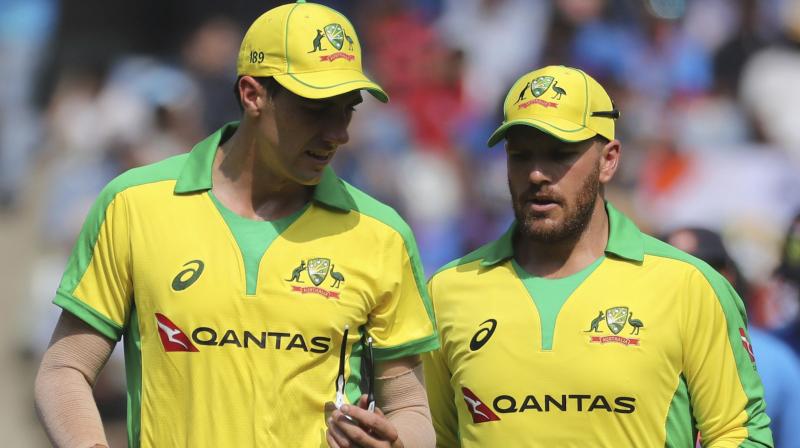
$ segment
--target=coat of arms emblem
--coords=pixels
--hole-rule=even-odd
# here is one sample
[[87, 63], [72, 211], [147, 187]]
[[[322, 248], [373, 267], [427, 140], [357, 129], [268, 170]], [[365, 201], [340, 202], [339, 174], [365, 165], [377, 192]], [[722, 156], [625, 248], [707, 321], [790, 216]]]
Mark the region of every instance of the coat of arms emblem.
[[341, 50], [344, 44], [345, 34], [344, 30], [341, 25], [336, 23], [325, 25], [324, 30], [325, 35], [329, 41], [337, 50]]
[[610, 331], [616, 335], [622, 330], [626, 323], [628, 319], [629, 310], [628, 307], [614, 307], [606, 310], [606, 322]]
[[541, 76], [532, 81], [531, 86], [531, 91], [534, 97], [538, 97], [542, 95], [550, 86], [554, 82], [554, 77], [550, 76]]
[[330, 260], [326, 258], [313, 258], [308, 260], [307, 267], [307, 272], [312, 282], [315, 286], [319, 286], [324, 281], [328, 274], [330, 267]]

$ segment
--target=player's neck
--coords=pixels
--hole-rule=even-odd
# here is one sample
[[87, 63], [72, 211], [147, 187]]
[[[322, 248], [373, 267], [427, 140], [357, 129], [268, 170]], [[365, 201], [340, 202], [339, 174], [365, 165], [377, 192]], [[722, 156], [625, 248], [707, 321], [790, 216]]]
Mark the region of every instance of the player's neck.
[[239, 128], [230, 139], [220, 146], [215, 157], [213, 173], [213, 191], [221, 203], [239, 215], [250, 219], [261, 220], [276, 220], [292, 214], [301, 208], [310, 200], [313, 189], [289, 180], [279, 175], [270, 167], [265, 165], [257, 155], [255, 139], [248, 136], [246, 131]]
[[599, 200], [595, 206], [588, 224], [582, 233], [575, 238], [553, 243], [534, 241], [519, 233], [514, 239], [514, 257], [518, 264], [529, 273], [536, 276], [547, 278], [562, 278], [577, 273], [591, 264], [603, 255], [608, 241], [609, 229], [609, 222], [603, 201]]

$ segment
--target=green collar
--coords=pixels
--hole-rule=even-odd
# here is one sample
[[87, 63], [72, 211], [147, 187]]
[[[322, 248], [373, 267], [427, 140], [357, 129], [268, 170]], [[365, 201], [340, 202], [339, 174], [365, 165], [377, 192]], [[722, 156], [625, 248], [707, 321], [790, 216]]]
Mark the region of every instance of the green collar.
[[[230, 122], [194, 146], [189, 154], [177, 180], [174, 190], [175, 194], [183, 194], [210, 190], [212, 186], [212, 168], [217, 149], [221, 143], [229, 139], [238, 127], [239, 122]], [[349, 211], [355, 209], [355, 203], [342, 182], [330, 167], [326, 167], [323, 173], [321, 181], [314, 189], [313, 201], [343, 211]]]
[[[644, 244], [642, 233], [632, 221], [619, 211], [609, 202], [605, 202], [610, 228], [609, 237], [605, 252], [627, 260], [641, 262], [644, 256]], [[513, 256], [513, 249], [512, 238], [517, 225], [516, 220], [501, 237], [489, 245], [488, 252], [481, 262], [481, 266], [488, 267], [503, 262]]]

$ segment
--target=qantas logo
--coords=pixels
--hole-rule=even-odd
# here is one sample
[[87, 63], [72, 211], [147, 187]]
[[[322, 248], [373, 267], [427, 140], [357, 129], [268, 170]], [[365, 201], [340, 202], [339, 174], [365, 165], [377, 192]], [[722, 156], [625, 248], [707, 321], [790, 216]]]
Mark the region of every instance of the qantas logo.
[[751, 362], [755, 363], [755, 356], [753, 351], [752, 346], [748, 339], [746, 334], [745, 329], [740, 327], [739, 331], [743, 347], [744, 347], [748, 354], [750, 358]]
[[157, 312], [155, 315], [159, 334], [163, 345], [166, 352], [197, 352], [199, 351], [190, 341], [186, 334], [165, 316]]
[[462, 393], [468, 409], [471, 414], [473, 419], [473, 423], [481, 423], [500, 420], [500, 418], [487, 406], [470, 390], [467, 388], [462, 386]]
[[190, 329], [190, 333], [186, 333], [161, 313], [155, 313], [157, 328], [163, 346], [166, 352], [198, 352], [198, 346], [215, 346], [222, 347], [231, 346], [247, 349], [252, 348], [310, 352], [316, 354], [323, 354], [328, 352], [331, 346], [331, 338], [324, 336], [306, 336], [300, 333], [277, 331], [262, 331], [223, 329], [218, 329], [202, 326]]
[[482, 423], [501, 420], [498, 414], [536, 412], [542, 413], [561, 412], [601, 412], [621, 414], [630, 414], [636, 412], [636, 398], [627, 396], [611, 396], [587, 394], [570, 394], [566, 393], [558, 395], [543, 394], [537, 395], [514, 396], [505, 394], [494, 397], [490, 404], [482, 402], [469, 388], [462, 386], [462, 393], [468, 410], [472, 416], [473, 423]]

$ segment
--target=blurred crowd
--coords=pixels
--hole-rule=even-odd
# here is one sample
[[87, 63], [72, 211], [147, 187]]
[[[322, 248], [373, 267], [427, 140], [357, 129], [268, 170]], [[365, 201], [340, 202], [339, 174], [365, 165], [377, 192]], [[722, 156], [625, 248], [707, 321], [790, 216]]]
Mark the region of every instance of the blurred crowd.
[[[737, 269], [751, 324], [794, 350], [794, 363], [800, 351], [800, 115], [794, 110], [800, 102], [800, 0], [319, 0], [351, 17], [364, 47], [366, 69], [392, 96], [387, 106], [365, 98], [351, 127], [350, 142], [334, 159], [334, 168], [345, 179], [399, 210], [414, 229], [427, 273], [498, 236], [512, 221], [502, 148], [488, 149], [485, 142], [500, 120], [503, 96], [517, 76], [547, 63], [580, 67], [606, 86], [621, 113], [617, 133], [623, 144], [623, 164], [607, 196], [649, 233], [666, 238], [678, 229], [703, 228], [718, 236]], [[238, 48], [246, 26], [259, 14], [282, 1], [145, 0], [120, 4], [98, 1], [0, 0], [0, 213], [14, 214], [25, 200], [32, 172], [45, 169], [44, 199], [34, 204], [41, 209], [39, 256], [31, 274], [31, 308], [23, 314], [37, 317], [25, 351], [35, 354], [44, 349], [58, 313], [49, 303], [87, 210], [104, 184], [124, 170], [190, 150], [195, 142], [240, 114], [232, 92]], [[710, 240], [696, 236], [694, 249], [702, 249]]]

